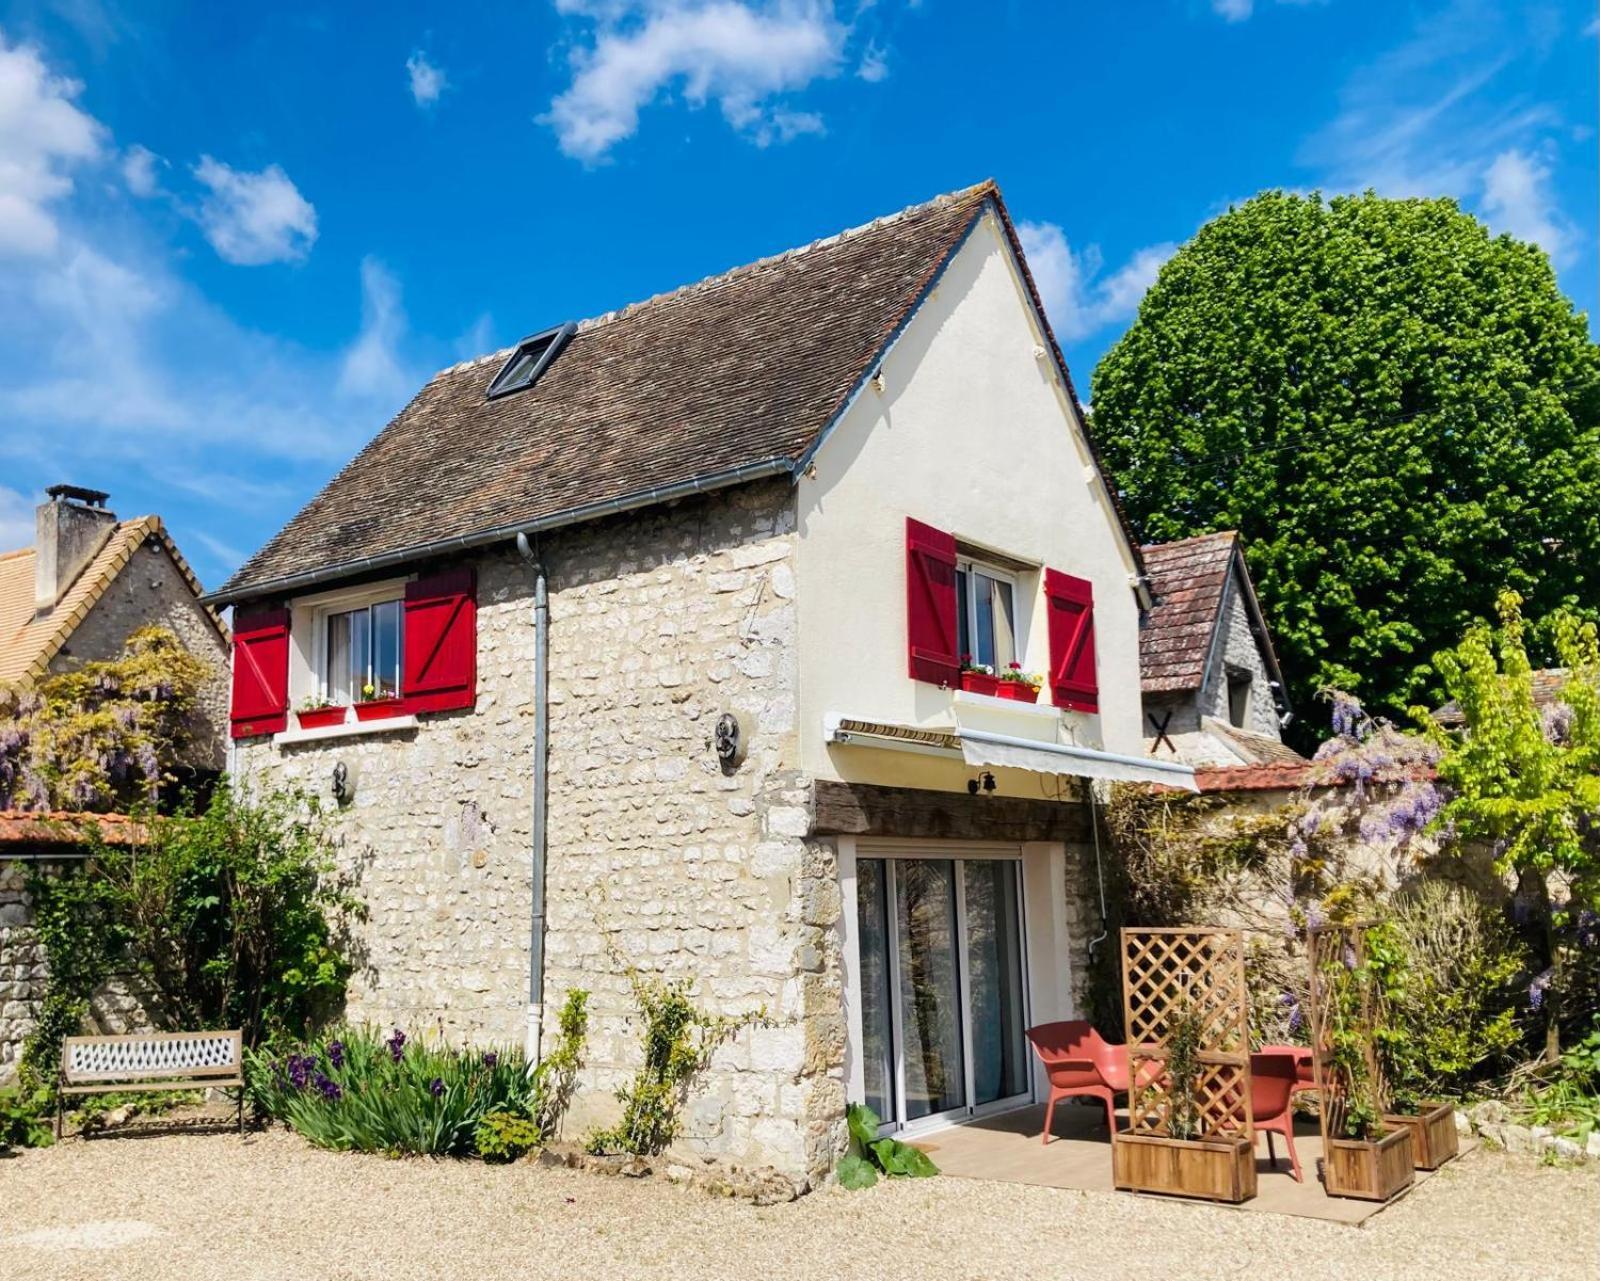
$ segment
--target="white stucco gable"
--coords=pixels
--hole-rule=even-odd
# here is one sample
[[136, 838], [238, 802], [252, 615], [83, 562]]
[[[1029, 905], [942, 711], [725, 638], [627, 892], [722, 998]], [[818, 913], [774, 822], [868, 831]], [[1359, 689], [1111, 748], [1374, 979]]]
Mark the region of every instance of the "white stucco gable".
[[[1060, 712], [1062, 740], [1129, 754], [1141, 751], [1138, 645], [1137, 551], [1126, 536], [1089, 444], [1067, 379], [998, 206], [990, 201], [815, 449], [797, 483], [802, 708], [806, 768], [826, 778], [838, 768], [815, 732], [828, 713], [878, 718], [900, 724], [939, 724], [951, 716], [951, 693], [907, 676], [905, 520], [909, 517], [954, 534], [961, 547], [992, 555], [1019, 573], [1017, 628], [1026, 669], [1042, 673], [1048, 662], [1045, 612], [1037, 594], [1046, 567], [1093, 582], [1100, 713]], [[961, 771], [953, 768], [950, 779], [926, 785], [960, 785]]]

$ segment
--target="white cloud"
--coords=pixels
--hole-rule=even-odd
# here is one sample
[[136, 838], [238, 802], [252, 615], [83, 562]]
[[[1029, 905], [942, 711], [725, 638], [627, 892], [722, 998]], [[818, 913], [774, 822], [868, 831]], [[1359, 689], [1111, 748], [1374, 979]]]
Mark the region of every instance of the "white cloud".
[[124, 152], [121, 168], [124, 182], [131, 194], [140, 198], [148, 198], [160, 192], [160, 182], [156, 166], [165, 166], [167, 161], [142, 145], [134, 144]]
[[382, 399], [399, 403], [414, 389], [418, 379], [402, 362], [398, 349], [407, 329], [399, 282], [383, 263], [370, 255], [361, 263], [362, 307], [362, 326], [357, 338], [344, 354], [337, 387], [344, 394]]
[[1486, 219], [1494, 229], [1540, 245], [1557, 265], [1570, 262], [1574, 248], [1575, 232], [1563, 215], [1550, 188], [1551, 172], [1549, 165], [1539, 158], [1512, 148], [1496, 156], [1485, 173], [1482, 206]]
[[35, 505], [27, 496], [11, 488], [0, 486], [0, 553], [31, 546], [35, 540]]
[[587, 162], [601, 161], [615, 145], [637, 132], [641, 109], [674, 90], [693, 108], [714, 102], [730, 125], [762, 143], [820, 131], [821, 117], [785, 107], [780, 98], [839, 71], [848, 32], [824, 0], [634, 0], [557, 0], [557, 10], [593, 23], [592, 44], [579, 44], [570, 56], [574, 79], [541, 119], [554, 129], [562, 152]]
[[52, 206], [73, 191], [72, 169], [99, 157], [104, 129], [72, 101], [83, 91], [81, 83], [52, 73], [34, 46], [8, 43], [0, 31], [0, 256], [43, 256], [55, 250], [60, 234]]
[[875, 43], [870, 43], [863, 54], [856, 72], [857, 77], [869, 83], [877, 83], [886, 79], [889, 74], [886, 51]]
[[1237, 22], [1247, 20], [1253, 14], [1253, 0], [1212, 0], [1212, 8], [1214, 12], [1228, 22]]
[[412, 53], [406, 63], [410, 91], [414, 101], [420, 107], [427, 107], [436, 102], [448, 86], [448, 80], [443, 70], [432, 63], [424, 52], [419, 50]]
[[195, 177], [210, 190], [201, 203], [198, 218], [207, 239], [222, 259], [237, 265], [260, 265], [274, 262], [304, 260], [317, 238], [316, 211], [279, 166], [272, 164], [257, 172], [241, 171], [204, 154], [194, 170]]
[[1176, 246], [1168, 242], [1140, 248], [1119, 270], [1102, 277], [1102, 256], [1097, 244], [1074, 252], [1059, 224], [1044, 222], [1021, 222], [1017, 228], [1030, 270], [1042, 297], [1051, 326], [1058, 338], [1065, 342], [1075, 341], [1110, 325], [1130, 319], [1164, 263], [1175, 252]]

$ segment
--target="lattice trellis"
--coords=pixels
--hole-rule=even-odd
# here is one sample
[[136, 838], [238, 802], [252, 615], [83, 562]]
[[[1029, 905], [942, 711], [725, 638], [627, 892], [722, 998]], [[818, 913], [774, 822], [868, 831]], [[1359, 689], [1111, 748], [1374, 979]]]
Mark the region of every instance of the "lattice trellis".
[[1336, 982], [1357, 984], [1357, 995], [1351, 1028], [1363, 1041], [1363, 1052], [1379, 1115], [1389, 1110], [1389, 1092], [1376, 1051], [1374, 1030], [1381, 1003], [1373, 977], [1366, 965], [1366, 934], [1369, 922], [1348, 925], [1311, 927], [1308, 933], [1310, 1035], [1315, 1078], [1320, 1100], [1319, 1113], [1323, 1140], [1346, 1137], [1345, 1126], [1349, 1101], [1343, 1074], [1331, 1071], [1332, 1039], [1339, 1019], [1338, 1002], [1331, 986]]
[[118, 1037], [67, 1038], [63, 1046], [63, 1080], [72, 1083], [140, 1078], [208, 1076], [238, 1073], [241, 1060], [241, 1034], [237, 1031], [217, 1033], [189, 1033], [133, 1035]]
[[1199, 1012], [1201, 1029], [1195, 1099], [1200, 1136], [1253, 1136], [1250, 1102], [1248, 1007], [1243, 936], [1239, 931], [1214, 929], [1122, 929], [1124, 1012], [1130, 1072], [1130, 1132], [1166, 1135], [1173, 1102], [1172, 1083], [1166, 1070], [1167, 1044], [1174, 1018], [1188, 1007]]

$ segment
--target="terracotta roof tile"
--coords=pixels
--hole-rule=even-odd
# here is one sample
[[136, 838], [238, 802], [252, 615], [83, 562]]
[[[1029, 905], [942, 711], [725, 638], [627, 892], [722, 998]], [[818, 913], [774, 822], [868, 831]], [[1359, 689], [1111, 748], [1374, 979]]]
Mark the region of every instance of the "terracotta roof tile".
[[97, 827], [103, 839], [109, 844], [131, 844], [143, 839], [146, 831], [142, 825], [126, 815], [54, 811], [30, 811], [0, 810], [0, 847], [9, 844], [73, 846], [82, 844], [82, 830], [89, 825]]
[[1199, 688], [1203, 684], [1213, 633], [1219, 619], [1228, 577], [1237, 544], [1237, 535], [1230, 530], [1164, 544], [1147, 545], [1142, 549], [1154, 604], [1146, 615], [1140, 641], [1141, 681], [1144, 693], [1173, 692]]
[[[1532, 673], [1533, 697], [1536, 706], [1543, 708], [1555, 703], [1570, 678], [1568, 670], [1563, 668], [1538, 669]], [[1433, 719], [1441, 725], [1454, 728], [1465, 724], [1465, 717], [1457, 703], [1453, 700], [1433, 712]]]

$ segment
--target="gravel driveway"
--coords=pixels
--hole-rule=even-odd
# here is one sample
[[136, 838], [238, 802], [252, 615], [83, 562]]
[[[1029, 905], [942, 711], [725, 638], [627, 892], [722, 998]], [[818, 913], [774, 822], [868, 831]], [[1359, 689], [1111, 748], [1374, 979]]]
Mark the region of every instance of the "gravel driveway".
[[896, 1275], [913, 1278], [1232, 1278], [1355, 1279], [1359, 1281], [1595, 1278], [1600, 1275], [1600, 1171], [1544, 1169], [1526, 1160], [1475, 1151], [1362, 1228], [1138, 1198], [942, 1178], [880, 1186], [859, 1194], [830, 1189], [788, 1205], [758, 1208], [671, 1186], [523, 1164], [505, 1169], [456, 1161], [396, 1160], [319, 1152], [284, 1132], [247, 1138], [201, 1134], [101, 1139], [0, 1159], [0, 1275], [6, 1279], [135, 1278], [412, 1278], [727, 1278], [748, 1281]]

